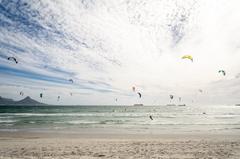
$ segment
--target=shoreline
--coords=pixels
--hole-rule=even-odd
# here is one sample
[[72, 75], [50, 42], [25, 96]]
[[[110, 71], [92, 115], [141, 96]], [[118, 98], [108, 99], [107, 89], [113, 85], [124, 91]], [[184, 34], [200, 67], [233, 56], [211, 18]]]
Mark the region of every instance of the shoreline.
[[37, 131], [0, 131], [0, 141], [2, 137], [3, 138], [22, 138], [26, 139], [39, 138], [62, 138], [69, 139], [73, 138], [84, 139], [140, 139], [142, 138], [151, 140], [152, 139], [204, 139], [208, 138], [213, 139], [217, 139], [219, 140], [227, 138], [228, 139], [239, 139], [240, 141], [240, 134], [235, 134], [225, 133], [227, 134], [221, 133], [161, 133], [157, 134], [145, 133], [139, 133], [135, 134], [131, 133], [109, 133], [85, 132], [81, 132], [55, 131], [45, 131], [41, 132]]

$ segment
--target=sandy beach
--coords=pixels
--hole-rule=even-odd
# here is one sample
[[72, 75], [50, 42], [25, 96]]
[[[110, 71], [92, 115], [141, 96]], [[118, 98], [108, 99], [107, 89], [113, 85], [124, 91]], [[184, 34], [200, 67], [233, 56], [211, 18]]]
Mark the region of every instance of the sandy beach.
[[0, 132], [0, 158], [8, 159], [13, 158], [44, 158], [48, 159], [57, 158], [64, 158], [75, 159], [80, 158], [84, 159], [99, 158], [143, 158], [141, 159], [150, 158], [173, 159], [180, 159], [184, 158], [189, 159], [209, 158], [216, 159], [240, 159], [240, 136], [236, 135], [191, 135], [187, 134], [171, 135], [146, 135], [108, 134], [94, 134], [90, 135], [84, 134], [50, 133], [10, 132]]

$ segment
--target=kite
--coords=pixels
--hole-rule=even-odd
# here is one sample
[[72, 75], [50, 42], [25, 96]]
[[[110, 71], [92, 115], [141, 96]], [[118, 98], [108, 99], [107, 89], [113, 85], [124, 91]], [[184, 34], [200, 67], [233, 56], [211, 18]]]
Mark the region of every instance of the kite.
[[132, 90], [135, 92], [136, 89], [133, 85]]
[[11, 61], [11, 60], [15, 62], [17, 65], [18, 62], [16, 58], [14, 57], [8, 57], [7, 59]]
[[143, 97], [141, 96], [143, 95], [139, 92], [136, 93], [139, 95], [139, 98]]
[[224, 77], [226, 74], [227, 73], [223, 70], [219, 70], [218, 73], [222, 73]]
[[179, 102], [181, 102], [182, 98], [180, 96], [179, 98]]
[[153, 120], [153, 118], [150, 114], [149, 118], [152, 120]]
[[193, 63], [193, 57], [190, 55], [186, 55], [182, 56], [182, 59], [188, 59], [192, 61]]

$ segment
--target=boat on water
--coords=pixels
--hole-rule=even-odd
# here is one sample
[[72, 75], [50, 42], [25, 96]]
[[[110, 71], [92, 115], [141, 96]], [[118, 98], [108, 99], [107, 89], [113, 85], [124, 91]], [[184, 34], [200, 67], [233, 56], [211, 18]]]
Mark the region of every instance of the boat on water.
[[172, 104], [168, 104], [165, 106], [186, 106], [186, 104], [178, 104], [180, 105]]
[[132, 106], [145, 106], [142, 104], [135, 104]]
[[180, 104], [177, 106], [186, 106], [186, 104]]
[[240, 106], [240, 104], [235, 104], [235, 106]]

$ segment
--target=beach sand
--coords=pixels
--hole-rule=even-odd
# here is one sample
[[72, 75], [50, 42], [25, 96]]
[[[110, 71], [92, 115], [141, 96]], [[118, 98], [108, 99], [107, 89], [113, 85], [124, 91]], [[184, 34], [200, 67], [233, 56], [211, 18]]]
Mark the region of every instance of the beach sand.
[[43, 158], [50, 159], [54, 158], [69, 159], [76, 159], [115, 158], [122, 159], [129, 158], [146, 159], [150, 158], [171, 159], [191, 159], [195, 158], [198, 159], [202, 158], [209, 159], [240, 159], [240, 136], [236, 135], [192, 135], [186, 134], [176, 135], [178, 134], [170, 135], [152, 135], [144, 134], [146, 135], [108, 134], [94, 134], [90, 135], [82, 134], [54, 133], [41, 133], [19, 132], [0, 132], [0, 158], [8, 159], [17, 158], [24, 158], [28, 159], [37, 158]]

